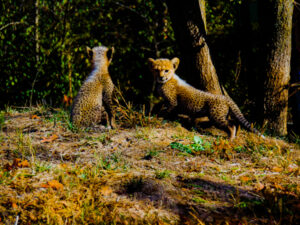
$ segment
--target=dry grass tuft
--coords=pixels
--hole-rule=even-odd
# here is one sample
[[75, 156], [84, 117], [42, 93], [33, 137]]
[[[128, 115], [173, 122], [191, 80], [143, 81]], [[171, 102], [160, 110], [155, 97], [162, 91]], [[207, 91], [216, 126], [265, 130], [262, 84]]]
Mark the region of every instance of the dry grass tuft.
[[17, 219], [19, 224], [280, 224], [296, 224], [300, 222], [299, 196], [300, 192], [300, 168], [299, 145], [268, 137], [264, 139], [242, 130], [237, 138], [231, 143], [218, 129], [211, 128], [198, 132], [185, 129], [178, 122], [162, 123], [162, 119], [145, 115], [145, 110], [137, 112], [120, 97], [123, 105], [117, 104], [117, 115], [118, 129], [99, 132], [75, 130], [69, 122], [68, 112], [61, 109], [52, 109], [41, 107], [31, 109], [27, 108], [16, 110], [11, 108], [0, 113], [0, 224], [14, 224]]

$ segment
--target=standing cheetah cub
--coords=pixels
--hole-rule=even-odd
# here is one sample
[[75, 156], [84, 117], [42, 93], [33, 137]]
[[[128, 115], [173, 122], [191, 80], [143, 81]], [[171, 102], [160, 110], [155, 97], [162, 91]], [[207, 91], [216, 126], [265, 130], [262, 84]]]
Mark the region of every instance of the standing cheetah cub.
[[[172, 60], [159, 58], [155, 60], [149, 57], [150, 68], [157, 82], [157, 88], [159, 95], [163, 97], [167, 104], [167, 108], [166, 113], [168, 114], [176, 112], [188, 115], [193, 119], [200, 117], [206, 116], [218, 127], [224, 130], [228, 133], [230, 140], [234, 140], [236, 133], [236, 124], [240, 124], [249, 130], [255, 133], [259, 133], [256, 129], [252, 128], [249, 122], [244, 117], [238, 107], [229, 97], [221, 95], [217, 95], [202, 91], [195, 88], [188, 84], [177, 76], [175, 72], [179, 64], [179, 58], [173, 58]], [[229, 121], [228, 115], [235, 119], [235, 121]]]
[[103, 46], [98, 47], [94, 47], [93, 49], [87, 48], [89, 55], [92, 55], [92, 60], [93, 70], [84, 82], [81, 87], [74, 101], [71, 112], [71, 119], [74, 125], [81, 127], [87, 127], [95, 125], [101, 121], [102, 102], [107, 113], [107, 124], [113, 128], [115, 128], [114, 115], [112, 107], [112, 95], [114, 86], [108, 71], [108, 67], [111, 62], [114, 51], [113, 47], [110, 49]]

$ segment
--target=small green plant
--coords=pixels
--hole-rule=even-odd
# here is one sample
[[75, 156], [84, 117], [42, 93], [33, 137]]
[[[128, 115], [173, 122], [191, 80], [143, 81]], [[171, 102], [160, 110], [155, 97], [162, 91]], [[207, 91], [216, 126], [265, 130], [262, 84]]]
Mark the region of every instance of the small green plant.
[[300, 135], [299, 135], [294, 132], [292, 130], [289, 136], [289, 140], [294, 143], [298, 145], [300, 145]]
[[34, 160], [36, 155], [36, 150], [33, 145], [32, 141], [31, 136], [25, 133], [23, 133], [22, 129], [18, 129], [16, 132], [17, 136], [16, 137], [17, 148], [13, 150], [13, 152], [16, 156], [17, 157], [22, 157], [22, 159], [27, 157], [30, 156], [31, 156], [32, 160]]
[[199, 197], [196, 197], [192, 199], [194, 202], [199, 203], [204, 203], [208, 202], [204, 199]]
[[234, 151], [236, 151], [238, 153], [247, 152], [247, 149], [245, 147], [241, 146], [236, 146], [238, 147], [234, 147]]
[[40, 162], [42, 163], [36, 162], [35, 165], [35, 171], [36, 173], [40, 173], [46, 171], [50, 171], [51, 167], [51, 165], [44, 163]]
[[108, 134], [109, 133], [102, 133], [104, 134], [99, 134], [101, 135], [97, 137], [89, 136], [85, 137], [86, 140], [94, 142], [101, 142], [103, 144], [107, 144], [111, 142], [111, 140]]
[[5, 112], [1, 111], [0, 114], [0, 131], [1, 131], [4, 125], [5, 121]]
[[102, 159], [102, 157], [99, 161], [99, 164], [101, 168], [105, 170], [109, 170], [112, 169], [111, 159], [110, 161], [109, 158], [106, 158]]
[[225, 180], [223, 181], [228, 181], [230, 179], [225, 175], [221, 175], [221, 179]]
[[210, 142], [207, 142], [203, 141], [203, 139], [198, 136], [194, 136], [193, 141], [193, 143], [188, 145], [184, 145], [180, 143], [176, 142], [172, 142], [170, 145], [172, 149], [177, 149], [185, 153], [192, 154], [196, 154], [200, 152], [209, 152], [213, 153], [213, 149], [211, 148], [212, 146]]
[[51, 113], [49, 112], [48, 111], [47, 116], [44, 118], [50, 122], [52, 122], [54, 127], [55, 127], [60, 124], [67, 128], [69, 130], [73, 132], [73, 133], [77, 133], [82, 130], [81, 129], [77, 127], [71, 122], [69, 112], [65, 110], [61, 109], [57, 110], [53, 110], [55, 111]]
[[10, 176], [10, 175], [9, 171], [1, 171], [0, 169], [0, 184], [6, 183], [5, 182]]
[[156, 150], [149, 150], [144, 157], [144, 159], [149, 160], [151, 160], [153, 157], [158, 156], [159, 152]]
[[167, 170], [163, 170], [165, 171], [156, 171], [155, 173], [155, 177], [158, 179], [163, 179], [167, 177], [169, 177], [171, 172]]
[[97, 167], [101, 170], [115, 170], [119, 168], [126, 170], [129, 166], [125, 160], [123, 159], [121, 154], [117, 152], [116, 153], [112, 153], [111, 155], [103, 157], [104, 156], [99, 156], [95, 155], [95, 156], [97, 160]]
[[253, 208], [257, 206], [259, 206], [263, 204], [263, 201], [253, 200], [252, 201], [250, 200], [246, 201], [241, 201], [233, 206], [236, 208], [242, 209], [249, 208]]

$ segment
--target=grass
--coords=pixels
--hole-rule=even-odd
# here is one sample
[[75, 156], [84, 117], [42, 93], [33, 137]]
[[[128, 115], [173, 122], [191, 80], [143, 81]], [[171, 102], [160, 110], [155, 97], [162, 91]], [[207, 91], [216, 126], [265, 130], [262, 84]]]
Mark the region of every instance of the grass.
[[[268, 137], [264, 139], [242, 130], [240, 136], [231, 142], [217, 129], [209, 128], [203, 132], [207, 135], [183, 128], [178, 122], [163, 122], [160, 118], [147, 115], [143, 109], [136, 111], [128, 102], [125, 107], [117, 110], [117, 119], [118, 129], [101, 132], [82, 130], [71, 127], [68, 111], [41, 106], [33, 109], [25, 108], [20, 110], [10, 107], [0, 113], [1, 130], [0, 135], [0, 224], [14, 224], [18, 217], [19, 224], [186, 224], [294, 224], [299, 223], [300, 165], [298, 138], [295, 134], [292, 143]], [[235, 218], [243, 218], [242, 222]]]
[[159, 155], [159, 151], [155, 150], [156, 149], [152, 149], [150, 150], [145, 154], [144, 159], [149, 160], [150, 160], [155, 157]]
[[161, 171], [156, 171], [155, 173], [155, 177], [158, 179], [163, 179], [169, 177], [170, 177], [171, 172], [168, 170], [165, 170]]

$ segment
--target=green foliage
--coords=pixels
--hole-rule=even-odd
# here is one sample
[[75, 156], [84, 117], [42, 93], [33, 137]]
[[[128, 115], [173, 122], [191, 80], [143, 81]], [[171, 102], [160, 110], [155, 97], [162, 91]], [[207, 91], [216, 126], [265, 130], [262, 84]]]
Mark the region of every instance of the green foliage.
[[207, 203], [207, 201], [206, 200], [199, 197], [196, 197], [192, 199], [195, 203]]
[[193, 143], [189, 145], [183, 145], [182, 143], [174, 142], [170, 143], [170, 147], [173, 149], [176, 149], [181, 151], [182, 152], [190, 154], [198, 154], [201, 152], [207, 152], [211, 153], [214, 151], [210, 142], [203, 141], [199, 136], [194, 136], [193, 141]]
[[168, 170], [165, 170], [161, 171], [156, 171], [155, 173], [155, 177], [158, 179], [162, 179], [166, 178], [170, 176], [170, 171]]
[[156, 150], [149, 150], [144, 157], [144, 159], [149, 160], [150, 160], [154, 157], [159, 155], [159, 152]]
[[[0, 7], [4, 13], [0, 15], [0, 94], [5, 97], [0, 99], [0, 107], [6, 104], [15, 105], [25, 105], [31, 103], [43, 102], [53, 106], [61, 106], [64, 95], [74, 97], [82, 83], [91, 70], [91, 63], [86, 52], [86, 46], [92, 47], [98, 45], [114, 46], [116, 50], [110, 69], [113, 82], [118, 85], [126, 100], [138, 104], [145, 104], [148, 111], [148, 101], [153, 101], [153, 79], [148, 69], [147, 62], [147, 57], [169, 57], [180, 56], [176, 43], [165, 1], [153, 0], [148, 1], [140, 0], [122, 0], [118, 1], [110, 0], [85, 1], [81, 0], [66, 1], [34, 0], [29, 0], [25, 2], [20, 0], [7, 0], [1, 2]], [[241, 69], [241, 62], [239, 41], [241, 4], [242, 0], [233, 0], [227, 1], [218, 0], [214, 1], [206, 1], [207, 40], [209, 44], [211, 54], [221, 82], [239, 106], [243, 105], [247, 97], [247, 82], [237, 82]], [[39, 14], [36, 15], [35, 2], [39, 2]], [[39, 26], [35, 25], [37, 16], [39, 17]], [[70, 124], [68, 129], [77, 130]], [[240, 95], [241, 89], [245, 95]], [[35, 38], [38, 32], [39, 37]]]
[[[0, 78], [1, 94], [8, 98], [1, 98], [1, 103], [25, 105], [28, 104], [32, 93], [33, 102], [45, 100], [49, 104], [60, 105], [64, 95], [75, 96], [82, 82], [91, 70], [91, 65], [85, 52], [86, 46], [92, 47], [98, 45], [115, 46], [116, 52], [110, 69], [113, 81], [120, 84], [122, 90], [130, 98], [141, 102], [147, 99], [145, 94], [141, 95], [142, 90], [149, 90], [149, 95], [152, 87], [152, 77], [148, 74], [147, 57], [170, 56], [174, 54], [174, 35], [170, 25], [167, 9], [165, 3], [158, 0], [148, 1], [133, 0], [129, 1], [122, 0], [117, 2], [112, 0], [82, 1], [83, 0], [53, 2], [52, 0], [39, 1], [40, 0], [24, 2], [19, 0], [13, 2], [12, 0], [3, 1], [0, 6], [4, 13], [0, 16], [0, 66], [2, 74]], [[39, 1], [39, 26], [36, 26], [35, 2]], [[39, 37], [37, 41], [35, 35], [38, 31]], [[39, 49], [36, 49], [36, 43], [39, 43]], [[71, 81], [71, 88], [69, 82]]]
[[0, 131], [1, 131], [5, 121], [5, 112], [4, 111], [0, 111]]

